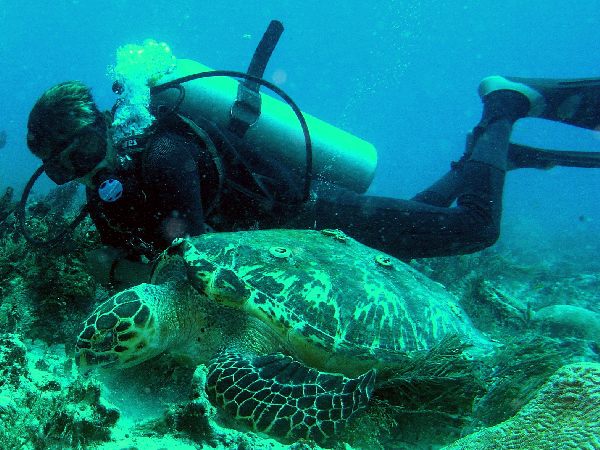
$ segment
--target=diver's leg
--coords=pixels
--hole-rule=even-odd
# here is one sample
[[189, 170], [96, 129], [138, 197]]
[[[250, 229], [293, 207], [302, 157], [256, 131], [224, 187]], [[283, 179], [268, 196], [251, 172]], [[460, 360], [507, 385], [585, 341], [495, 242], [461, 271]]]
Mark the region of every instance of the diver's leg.
[[[445, 174], [442, 178], [424, 190], [415, 195], [411, 200], [434, 206], [445, 207], [451, 206], [458, 196], [465, 192], [467, 181], [471, 179], [471, 173], [463, 168], [467, 160], [474, 159], [489, 164], [504, 172], [508, 169], [507, 164], [508, 141], [513, 122], [527, 114], [530, 106], [528, 99], [521, 94], [516, 92], [507, 91], [492, 93], [484, 98], [484, 113], [481, 121], [475, 129], [467, 135], [465, 154], [460, 161], [451, 163], [451, 170]], [[500, 136], [490, 130], [485, 134], [486, 127], [500, 118], [508, 120], [510, 127], [508, 134], [504, 133]], [[474, 154], [477, 143], [479, 147]], [[510, 164], [510, 169], [514, 166]]]
[[[526, 168], [548, 170], [557, 166], [583, 168], [600, 168], [600, 152], [557, 150], [537, 148], [511, 142], [509, 145], [506, 170], [510, 171], [515, 169]], [[429, 187], [415, 195], [412, 200], [435, 206], [450, 207], [464, 189], [464, 177], [460, 169], [462, 164], [470, 157], [473, 149], [473, 133], [468, 133], [467, 138], [467, 149], [462, 159], [451, 163], [451, 169], [441, 178]]]
[[[483, 195], [481, 199], [465, 197], [463, 205], [449, 208], [432, 206], [415, 201], [382, 197], [361, 195], [334, 185], [322, 185], [316, 191], [318, 196], [309, 207], [309, 214], [302, 214], [285, 226], [295, 228], [339, 229], [366, 245], [402, 259], [471, 253], [492, 245], [497, 238], [497, 226], [495, 220], [498, 214], [490, 214], [488, 195]], [[496, 176], [494, 184], [501, 185], [504, 174], [491, 173], [490, 166], [480, 165], [482, 172], [481, 177]], [[471, 167], [469, 171], [474, 172], [477, 167]]]
[[[527, 116], [540, 118], [559, 122], [583, 128], [600, 131], [600, 78], [590, 79], [542, 79], [493, 76], [485, 78], [480, 84], [479, 93], [483, 98], [493, 92], [504, 91], [512, 91], [519, 92], [527, 97], [531, 103]], [[596, 152], [565, 151], [540, 149], [517, 144], [511, 144], [508, 156], [509, 165], [508, 170], [527, 168], [547, 169], [557, 166], [592, 168], [600, 167], [600, 153]]]
[[[600, 78], [592, 79], [545, 79], [490, 76], [480, 82], [479, 93], [482, 99], [490, 98], [491, 94], [501, 92], [510, 92], [519, 93], [529, 99], [529, 105], [524, 116], [535, 117], [556, 121], [576, 126], [600, 131]], [[511, 143], [509, 148], [507, 170], [522, 168], [548, 169], [557, 166], [595, 168], [600, 167], [600, 153], [593, 152], [562, 151], [539, 149]], [[464, 189], [464, 179], [459, 170], [462, 163], [470, 158], [477, 137], [472, 133], [468, 135], [465, 156], [457, 163], [453, 163], [450, 171], [434, 184], [416, 195], [412, 200], [432, 205], [449, 207]], [[501, 152], [497, 152], [498, 160], [502, 163]], [[498, 105], [507, 104], [499, 101]]]
[[436, 182], [424, 190], [416, 194], [411, 200], [429, 205], [441, 207], [450, 207], [464, 188], [464, 178], [461, 173], [457, 171], [453, 163], [450, 170]]
[[365, 244], [403, 259], [419, 257], [444, 256], [478, 251], [493, 244], [498, 239], [502, 202], [502, 192], [505, 174], [509, 139], [514, 121], [526, 114], [529, 104], [527, 98], [516, 92], [492, 93], [484, 98], [484, 113], [481, 123], [475, 128], [472, 150], [468, 158], [462, 161], [455, 169], [462, 179], [456, 207], [438, 207], [414, 201], [362, 195], [322, 182], [315, 187], [316, 197], [306, 211], [286, 226], [293, 227], [338, 228]]

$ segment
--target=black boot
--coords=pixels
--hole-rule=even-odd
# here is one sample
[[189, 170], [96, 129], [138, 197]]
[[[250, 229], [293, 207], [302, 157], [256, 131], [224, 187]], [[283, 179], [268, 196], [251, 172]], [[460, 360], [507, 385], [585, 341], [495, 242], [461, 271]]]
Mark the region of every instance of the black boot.
[[435, 183], [413, 197], [412, 200], [438, 207], [449, 207], [466, 188], [468, 175], [464, 169], [466, 163], [470, 160], [488, 165], [504, 173], [511, 166], [507, 162], [508, 144], [513, 122], [526, 116], [529, 109], [530, 103], [527, 97], [518, 92], [504, 90], [495, 92], [484, 98], [484, 108], [481, 121], [467, 137], [465, 152], [460, 160], [451, 164], [451, 170]]
[[560, 122], [587, 129], [600, 129], [600, 78], [588, 79], [545, 79], [492, 76], [484, 79], [479, 85], [479, 95], [484, 99], [493, 92], [505, 90], [518, 92], [529, 98], [530, 106], [527, 116], [540, 118]]
[[526, 117], [530, 109], [531, 103], [528, 97], [520, 92], [511, 90], [499, 90], [491, 92], [483, 97], [484, 108], [481, 121], [473, 130], [467, 139], [465, 155], [462, 160], [472, 160], [487, 164], [505, 172], [508, 168], [507, 159], [510, 135], [512, 131], [512, 126], [518, 119]]

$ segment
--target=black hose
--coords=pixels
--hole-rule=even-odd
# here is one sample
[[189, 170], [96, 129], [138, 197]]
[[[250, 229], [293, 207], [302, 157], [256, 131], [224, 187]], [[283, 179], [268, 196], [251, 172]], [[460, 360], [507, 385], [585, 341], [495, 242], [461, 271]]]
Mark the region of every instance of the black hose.
[[66, 235], [74, 230], [88, 214], [87, 208], [87, 204], [83, 206], [77, 216], [62, 232], [50, 239], [43, 240], [35, 238], [28, 230], [26, 224], [26, 204], [31, 190], [34, 184], [44, 171], [44, 167], [42, 164], [34, 173], [28, 182], [24, 189], [21, 199], [17, 208], [17, 213], [21, 230], [26, 240], [31, 244], [38, 246], [50, 246], [55, 244], [59, 241]]

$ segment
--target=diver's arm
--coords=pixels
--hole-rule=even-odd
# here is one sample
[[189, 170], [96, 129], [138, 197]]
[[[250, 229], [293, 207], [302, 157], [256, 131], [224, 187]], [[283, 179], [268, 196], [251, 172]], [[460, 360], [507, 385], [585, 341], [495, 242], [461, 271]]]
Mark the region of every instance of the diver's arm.
[[[152, 197], [153, 206], [160, 214], [163, 219], [160, 229], [156, 230], [161, 236], [161, 240], [168, 245], [176, 237], [195, 236], [205, 233], [205, 226], [202, 199], [200, 170], [204, 173], [209, 168], [199, 167], [199, 163], [190, 155], [201, 152], [194, 143], [173, 133], [159, 136], [146, 156], [145, 163], [145, 176], [154, 193]], [[204, 159], [200, 165], [204, 166]]]

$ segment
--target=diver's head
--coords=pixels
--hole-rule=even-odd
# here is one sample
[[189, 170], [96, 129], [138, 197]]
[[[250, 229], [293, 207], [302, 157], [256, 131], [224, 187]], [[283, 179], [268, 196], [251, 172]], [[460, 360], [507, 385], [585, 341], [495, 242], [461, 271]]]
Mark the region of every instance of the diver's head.
[[58, 184], [63, 184], [72, 180], [84, 177], [92, 172], [104, 161], [107, 150], [107, 122], [105, 116], [99, 111], [92, 98], [89, 88], [79, 81], [67, 81], [59, 84], [45, 91], [35, 104], [30, 113], [28, 123], [27, 144], [32, 153], [42, 159], [46, 173], [51, 180]]

